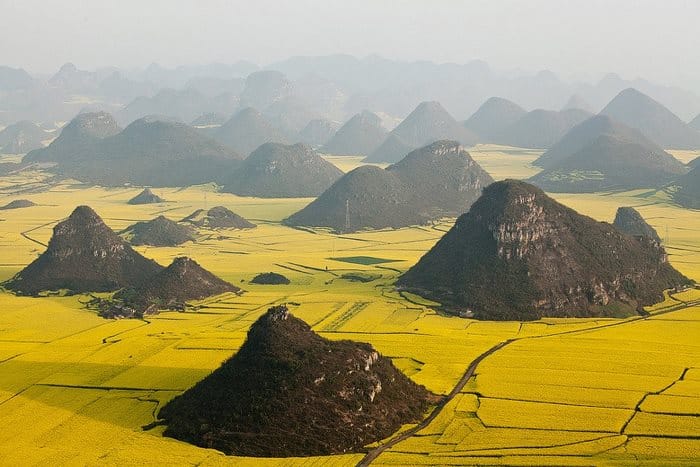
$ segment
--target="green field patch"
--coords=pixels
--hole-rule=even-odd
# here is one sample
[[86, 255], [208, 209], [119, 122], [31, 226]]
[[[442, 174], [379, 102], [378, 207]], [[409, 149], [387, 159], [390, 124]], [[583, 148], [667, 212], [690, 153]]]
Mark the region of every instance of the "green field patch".
[[402, 261], [400, 260], [388, 259], [376, 257], [366, 256], [353, 256], [349, 257], [336, 257], [326, 258], [335, 261], [350, 263], [352, 264], [371, 265], [389, 263]]

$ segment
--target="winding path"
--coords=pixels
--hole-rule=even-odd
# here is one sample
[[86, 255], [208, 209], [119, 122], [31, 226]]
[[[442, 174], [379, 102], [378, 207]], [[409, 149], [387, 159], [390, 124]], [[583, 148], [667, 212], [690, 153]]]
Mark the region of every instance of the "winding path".
[[670, 295], [669, 297], [680, 302], [680, 303], [658, 312], [634, 318], [608, 323], [598, 326], [593, 326], [589, 328], [570, 330], [557, 333], [522, 337], [516, 337], [500, 342], [487, 350], [472, 361], [465, 372], [452, 390], [433, 410], [428, 417], [412, 428], [399, 434], [385, 443], [370, 450], [366, 454], [358, 463], [357, 467], [367, 467], [380, 455], [397, 444], [409, 438], [428, 426], [442, 411], [446, 405], [460, 393], [468, 381], [474, 374], [478, 366], [485, 358], [508, 345], [514, 342], [526, 339], [534, 339], [545, 338], [559, 335], [586, 332], [605, 328], [618, 326], [650, 318], [695, 306], [700, 306], [700, 300], [681, 301]]
[[440, 413], [446, 405], [458, 395], [472, 376], [480, 362], [488, 356], [518, 339], [509, 339], [493, 346], [472, 361], [466, 371], [452, 390], [433, 410], [428, 417], [412, 428], [401, 433], [399, 435], [385, 443], [369, 451], [357, 465], [360, 467], [368, 466], [381, 454], [388, 449], [409, 438], [421, 430], [427, 427]]

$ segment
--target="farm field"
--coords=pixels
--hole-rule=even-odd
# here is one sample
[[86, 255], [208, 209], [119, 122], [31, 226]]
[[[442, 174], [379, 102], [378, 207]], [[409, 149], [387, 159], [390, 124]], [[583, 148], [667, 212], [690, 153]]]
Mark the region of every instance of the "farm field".
[[[177, 221], [199, 208], [223, 205], [259, 225], [250, 231], [201, 231], [197, 241], [173, 248], [137, 247], [141, 253], [165, 265], [177, 256], [188, 255], [212, 272], [246, 290], [243, 296], [223, 295], [197, 303], [185, 313], [167, 312], [143, 320], [104, 320], [82, 306], [85, 296], [25, 298], [0, 291], [0, 464], [166, 465], [187, 463], [206, 465], [355, 465], [363, 459], [363, 454], [293, 459], [238, 459], [161, 436], [163, 427], [150, 428], [159, 407], [206, 376], [241, 347], [249, 327], [271, 304], [288, 303], [292, 312], [325, 337], [370, 342], [416, 382], [439, 394], [450, 394], [475, 359], [496, 346], [503, 345], [482, 360], [464, 386], [425, 426], [404, 428], [416, 432], [378, 453], [373, 465], [496, 465], [580, 465], [603, 464], [696, 465], [700, 460], [700, 290], [670, 295], [665, 302], [649, 308], [651, 316], [625, 319], [550, 319], [534, 322], [483, 322], [442, 315], [426, 299], [396, 292], [391, 284], [450, 228], [453, 218], [429, 226], [342, 235], [282, 226], [279, 221], [307, 204], [311, 199], [257, 199], [217, 193], [213, 185], [155, 190], [167, 203], [135, 206], [125, 203], [141, 189], [88, 187], [71, 181], [56, 182], [37, 170], [0, 179], [0, 206], [16, 198], [28, 198], [39, 206], [0, 212], [0, 281], [12, 276], [44, 250], [53, 226], [80, 204], [89, 204], [115, 231], [161, 214]], [[700, 280], [700, 213], [672, 206], [664, 192], [639, 190], [621, 193], [559, 194], [554, 198], [594, 219], [612, 221], [618, 205], [635, 206], [664, 239], [671, 263], [687, 276]], [[540, 153], [482, 144], [469, 152], [495, 179], [528, 177], [538, 171], [529, 165]], [[250, 284], [252, 276], [272, 270], [290, 278], [291, 285], [271, 286]], [[347, 172], [360, 163], [359, 158], [329, 158]], [[354, 282], [341, 277], [350, 273], [367, 273], [378, 278], [369, 282]]]

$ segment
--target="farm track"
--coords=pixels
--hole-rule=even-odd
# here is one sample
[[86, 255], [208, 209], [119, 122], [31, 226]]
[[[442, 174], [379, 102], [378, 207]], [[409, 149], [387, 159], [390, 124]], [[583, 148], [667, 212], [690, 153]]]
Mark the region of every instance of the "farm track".
[[[571, 334], [584, 333], [646, 320], [655, 317], [695, 306], [700, 306], [700, 300], [683, 302], [658, 312], [621, 321], [594, 326], [584, 329], [570, 330], [551, 334], [536, 336], [517, 337], [505, 340], [491, 347], [472, 361], [460, 379], [449, 394], [441, 401], [425, 419], [415, 426], [399, 434], [385, 443], [368, 451], [356, 466], [361, 467], [369, 466], [383, 453], [399, 443], [408, 439], [420, 431], [428, 427], [430, 423], [436, 419], [449, 402], [453, 400], [462, 390], [475, 372], [479, 364], [487, 357], [515, 342], [530, 339], [538, 339]], [[631, 421], [631, 417], [625, 425]]]

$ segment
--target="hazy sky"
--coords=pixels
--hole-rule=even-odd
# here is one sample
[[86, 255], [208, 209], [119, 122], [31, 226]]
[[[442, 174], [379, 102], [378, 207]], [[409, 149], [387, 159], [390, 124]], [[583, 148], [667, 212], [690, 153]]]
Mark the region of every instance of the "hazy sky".
[[166, 66], [215, 62], [230, 63], [244, 58], [262, 64], [295, 55], [317, 55], [341, 53], [363, 56], [375, 53], [389, 58], [463, 62], [481, 58], [497, 69], [550, 69], [561, 74], [616, 72], [627, 78], [642, 76], [661, 83], [677, 83], [700, 88], [700, 1], [696, 0], [361, 0], [110, 0], [0, 0], [0, 63], [42, 72], [53, 72], [64, 62], [71, 61], [83, 69], [109, 65], [140, 67], [155, 61]]

